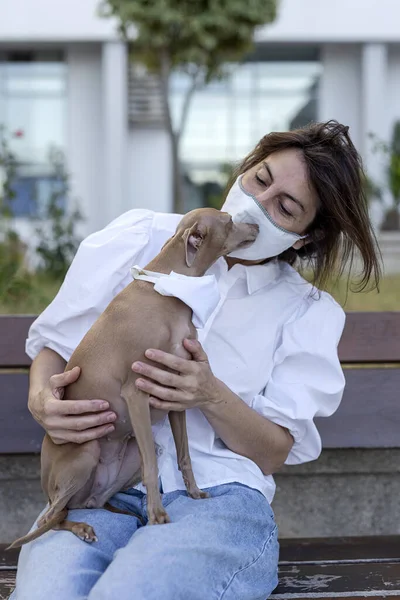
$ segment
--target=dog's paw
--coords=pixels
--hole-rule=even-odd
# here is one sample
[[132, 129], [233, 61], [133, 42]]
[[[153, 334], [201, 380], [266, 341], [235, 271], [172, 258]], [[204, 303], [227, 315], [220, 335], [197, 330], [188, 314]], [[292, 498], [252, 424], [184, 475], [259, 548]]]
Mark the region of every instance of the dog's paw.
[[148, 507], [148, 525], [163, 524], [170, 523], [170, 519], [167, 513], [163, 507], [161, 505], [161, 507], [153, 509], [152, 509]]
[[97, 542], [98, 539], [93, 528], [89, 525], [85, 523], [76, 523], [72, 526], [71, 530], [75, 535], [83, 541], [87, 543]]
[[196, 499], [202, 499], [209, 498], [210, 496], [208, 492], [205, 492], [196, 487], [197, 488], [188, 490], [188, 493], [191, 498]]

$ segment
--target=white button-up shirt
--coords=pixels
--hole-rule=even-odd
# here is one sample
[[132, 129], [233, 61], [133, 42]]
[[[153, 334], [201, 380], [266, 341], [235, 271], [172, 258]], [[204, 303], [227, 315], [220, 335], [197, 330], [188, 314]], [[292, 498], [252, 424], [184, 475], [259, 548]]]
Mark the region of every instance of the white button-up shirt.
[[[337, 346], [344, 326], [345, 316], [340, 306], [326, 292], [319, 293], [290, 266], [278, 260], [266, 264], [248, 267], [238, 264], [228, 270], [226, 261], [221, 257], [207, 273], [216, 275], [221, 296], [220, 302], [202, 329], [198, 330], [199, 340], [208, 356], [213, 373], [247, 404], [267, 419], [288, 429], [295, 440], [286, 463], [294, 464], [317, 459], [321, 450], [321, 440], [313, 421], [315, 416], [329, 416], [338, 408], [344, 388], [344, 378], [337, 354]], [[26, 346], [27, 353], [32, 359], [45, 347], [51, 348], [67, 361], [85, 334], [113, 298], [131, 282], [130, 268], [134, 263], [143, 267], [153, 259], [168, 238], [173, 235], [181, 217], [177, 215], [156, 213], [146, 210], [131, 210], [115, 220], [104, 229], [89, 236], [81, 245], [56, 298], [31, 326]], [[264, 475], [254, 462], [231, 451], [217, 435], [199, 409], [187, 410], [187, 425], [191, 459], [197, 483], [201, 488], [237, 481], [261, 491], [271, 503], [275, 489], [273, 477]], [[167, 418], [153, 427], [155, 439], [159, 447], [158, 456], [159, 471], [164, 492], [185, 488], [177, 463], [175, 448], [169, 423]]]

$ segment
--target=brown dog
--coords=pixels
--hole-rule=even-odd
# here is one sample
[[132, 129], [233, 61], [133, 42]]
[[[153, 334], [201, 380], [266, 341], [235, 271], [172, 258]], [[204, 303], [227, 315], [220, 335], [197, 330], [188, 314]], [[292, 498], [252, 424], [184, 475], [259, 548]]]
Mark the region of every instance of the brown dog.
[[[111, 410], [116, 412], [115, 430], [111, 435], [79, 445], [71, 443], [56, 445], [46, 433], [42, 447], [42, 486], [50, 505], [33, 532], [15, 541], [11, 547], [16, 547], [35, 539], [50, 529], [62, 529], [71, 531], [87, 542], [96, 540], [95, 532], [89, 525], [65, 520], [69, 508], [103, 508], [113, 494], [136, 484], [142, 479], [147, 491], [149, 524], [169, 522], [168, 516], [162, 504], [158, 486], [158, 469], [151, 424], [163, 417], [163, 412], [150, 410], [148, 396], [134, 385], [138, 375], [131, 370], [132, 363], [137, 360], [149, 362], [143, 354], [151, 346], [190, 359], [182, 344], [183, 338], [196, 338], [191, 309], [177, 298], [162, 296], [155, 291], [152, 284], [144, 281], [134, 281], [117, 295], [83, 338], [66, 366], [67, 371], [78, 365], [82, 370], [79, 379], [65, 389], [64, 399], [103, 398], [109, 402]], [[147, 265], [146, 269], [163, 273], [175, 272], [186, 275], [202, 276], [216, 259], [254, 241], [258, 232], [257, 226], [248, 224], [234, 224], [228, 214], [212, 209], [200, 209], [188, 213], [181, 221], [174, 236], [166, 243], [156, 258]], [[185, 412], [169, 412], [169, 419], [176, 447], [178, 464], [189, 495], [194, 499], [207, 496], [196, 485], [189, 454]]]

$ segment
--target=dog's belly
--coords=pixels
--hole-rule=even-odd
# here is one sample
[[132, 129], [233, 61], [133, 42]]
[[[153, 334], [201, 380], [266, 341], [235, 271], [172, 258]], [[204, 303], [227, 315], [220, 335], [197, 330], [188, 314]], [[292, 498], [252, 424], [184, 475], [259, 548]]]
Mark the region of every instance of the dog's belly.
[[115, 493], [132, 486], [136, 484], [141, 480], [140, 467], [140, 456], [136, 440], [130, 436], [126, 436], [124, 440], [120, 440], [108, 438], [103, 438], [99, 440], [100, 448], [100, 458], [94, 474], [90, 481], [72, 498], [68, 504], [68, 508], [101, 508]]

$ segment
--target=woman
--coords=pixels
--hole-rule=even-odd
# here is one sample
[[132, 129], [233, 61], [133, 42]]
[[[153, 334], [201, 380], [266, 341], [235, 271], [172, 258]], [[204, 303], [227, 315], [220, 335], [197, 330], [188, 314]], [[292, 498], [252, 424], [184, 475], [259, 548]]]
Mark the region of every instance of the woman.
[[[172, 368], [177, 374], [135, 363], [132, 370], [143, 375], [136, 384], [151, 395], [151, 405], [162, 410], [188, 410], [187, 417], [191, 456], [197, 484], [211, 494], [209, 499], [193, 500], [187, 496], [177, 467], [173, 441], [167, 419], [153, 428], [159, 456], [160, 487], [172, 524], [146, 527], [146, 497], [141, 488], [117, 494], [111, 501], [115, 508], [134, 513], [130, 515], [102, 510], [70, 510], [70, 519], [92, 524], [100, 540], [89, 546], [65, 531], [52, 531], [22, 548], [14, 600], [35, 600], [41, 598], [105, 600], [200, 599], [207, 598], [253, 600], [266, 598], [277, 585], [278, 541], [271, 503], [274, 493], [273, 474], [284, 464], [294, 464], [317, 459], [322, 445], [312, 418], [331, 415], [340, 403], [344, 382], [336, 350], [344, 325], [344, 313], [333, 299], [309, 284], [291, 266], [299, 259], [310, 261], [315, 284], [320, 286], [358, 253], [362, 264], [360, 287], [379, 279], [379, 263], [363, 191], [360, 160], [348, 134], [348, 128], [333, 121], [290, 132], [267, 134], [240, 166], [223, 208], [240, 220], [255, 212], [264, 216], [256, 244], [225, 259], [219, 259], [210, 272], [216, 276], [222, 301], [199, 334], [199, 341], [184, 341], [194, 360], [183, 360], [150, 348], [147, 355], [156, 364]], [[90, 326], [110, 301], [129, 281], [129, 266], [147, 264], [174, 232], [180, 216], [132, 210], [83, 242], [56, 298], [32, 326], [26, 348], [33, 359], [28, 407], [56, 443], [81, 443], [107, 434], [115, 417], [101, 400], [61, 401], [64, 386], [79, 377], [79, 369], [63, 373], [67, 359]]]

